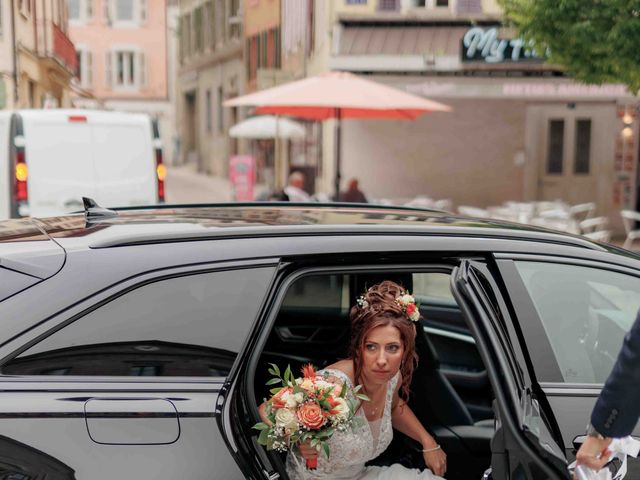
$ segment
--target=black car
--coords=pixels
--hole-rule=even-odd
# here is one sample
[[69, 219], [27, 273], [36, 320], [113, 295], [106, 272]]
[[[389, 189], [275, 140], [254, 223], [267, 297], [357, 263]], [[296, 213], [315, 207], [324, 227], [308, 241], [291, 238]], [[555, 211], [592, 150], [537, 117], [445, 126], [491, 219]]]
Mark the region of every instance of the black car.
[[[257, 407], [269, 393], [267, 364], [290, 365], [296, 371], [308, 361], [321, 368], [346, 355], [349, 308], [366, 287], [386, 278], [400, 283], [418, 298], [422, 315], [417, 343], [420, 361], [411, 386], [410, 406], [448, 454], [448, 479], [565, 479], [597, 396], [640, 306], [640, 258], [629, 252], [560, 233], [418, 209], [344, 205], [245, 204], [105, 210], [88, 202], [85, 213], [53, 218], [12, 220], [0, 223], [0, 479], [176, 479], [286, 478], [283, 454], [265, 451], [256, 441]], [[372, 463], [425, 467], [414, 443], [397, 432], [389, 449]], [[638, 478], [640, 465], [632, 459], [628, 476]]]

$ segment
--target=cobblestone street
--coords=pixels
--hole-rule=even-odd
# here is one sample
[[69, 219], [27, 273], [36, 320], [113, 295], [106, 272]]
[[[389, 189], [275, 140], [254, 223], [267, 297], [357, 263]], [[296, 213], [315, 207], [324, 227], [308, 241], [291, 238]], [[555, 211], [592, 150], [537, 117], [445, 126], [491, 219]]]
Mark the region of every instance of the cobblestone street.
[[195, 165], [187, 165], [177, 166], [167, 166], [166, 193], [166, 203], [170, 204], [174, 203], [178, 204], [195, 203], [209, 203], [226, 202], [230, 201], [232, 197], [230, 184], [228, 180], [223, 179], [196, 172]]

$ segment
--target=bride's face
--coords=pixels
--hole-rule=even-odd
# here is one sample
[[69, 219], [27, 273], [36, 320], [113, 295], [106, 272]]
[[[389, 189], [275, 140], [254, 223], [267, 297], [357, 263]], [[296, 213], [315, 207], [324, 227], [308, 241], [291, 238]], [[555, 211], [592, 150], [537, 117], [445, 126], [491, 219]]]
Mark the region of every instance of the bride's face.
[[404, 346], [401, 337], [400, 331], [395, 327], [391, 325], [379, 326], [371, 330], [366, 337], [362, 354], [363, 364], [363, 374], [369, 384], [384, 384], [397, 373], [400, 368], [404, 352]]

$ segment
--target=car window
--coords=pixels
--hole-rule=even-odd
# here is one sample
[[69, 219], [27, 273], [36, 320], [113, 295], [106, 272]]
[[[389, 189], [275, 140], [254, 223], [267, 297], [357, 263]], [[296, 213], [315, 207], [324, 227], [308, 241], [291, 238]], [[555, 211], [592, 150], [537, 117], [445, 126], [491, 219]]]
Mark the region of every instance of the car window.
[[343, 313], [347, 313], [350, 307], [349, 288], [349, 275], [311, 275], [302, 277], [292, 284], [283, 301], [282, 308], [286, 310], [299, 309], [333, 309], [341, 311]]
[[[526, 287], [541, 320], [564, 381], [571, 383], [604, 383], [612, 368], [621, 347], [625, 333], [629, 330], [635, 319], [640, 305], [640, 279], [629, 275], [596, 268], [572, 265], [521, 261], [516, 261], [515, 265]], [[544, 372], [536, 372], [540, 376], [544, 377]]]
[[455, 305], [456, 303], [451, 291], [450, 284], [450, 274], [438, 272], [413, 273], [413, 294], [419, 299], [427, 301], [436, 300], [444, 301]]
[[144, 285], [120, 296], [101, 306], [47, 337], [2, 367], [2, 374], [39, 375], [161, 376], [226, 376], [256, 316], [274, 269], [265, 267], [198, 274], [167, 279]]

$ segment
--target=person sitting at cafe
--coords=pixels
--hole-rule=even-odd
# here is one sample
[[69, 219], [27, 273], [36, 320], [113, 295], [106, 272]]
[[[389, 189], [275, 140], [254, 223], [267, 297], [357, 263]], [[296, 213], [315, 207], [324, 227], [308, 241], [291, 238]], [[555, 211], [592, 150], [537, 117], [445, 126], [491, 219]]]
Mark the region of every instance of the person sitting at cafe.
[[340, 192], [339, 201], [343, 202], [364, 203], [369, 202], [363, 192], [359, 188], [359, 182], [357, 178], [353, 178], [349, 180], [347, 186], [347, 190]]

